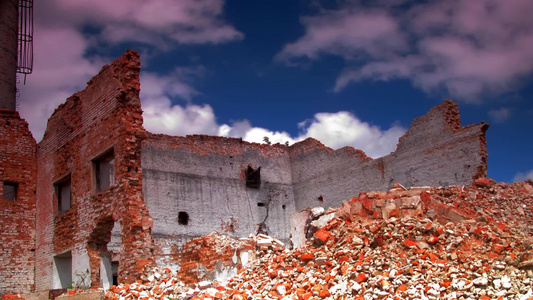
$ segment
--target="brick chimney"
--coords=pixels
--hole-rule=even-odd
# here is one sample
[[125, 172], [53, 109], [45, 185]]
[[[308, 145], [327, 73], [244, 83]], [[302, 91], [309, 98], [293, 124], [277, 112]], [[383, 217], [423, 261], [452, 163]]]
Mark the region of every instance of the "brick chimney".
[[0, 109], [15, 110], [16, 104], [16, 80], [17, 58], [18, 23], [18, 0], [0, 0]]

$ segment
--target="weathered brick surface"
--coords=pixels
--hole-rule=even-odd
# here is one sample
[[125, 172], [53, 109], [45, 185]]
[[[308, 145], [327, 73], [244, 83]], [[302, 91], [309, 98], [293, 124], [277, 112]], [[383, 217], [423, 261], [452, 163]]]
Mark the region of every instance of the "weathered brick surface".
[[[1, 231], [0, 238], [0, 293], [19, 293], [32, 291], [34, 287], [33, 283], [35, 262], [34, 258], [35, 242], [35, 193], [36, 161], [35, 157], [36, 143], [29, 130], [27, 122], [20, 118], [19, 114], [14, 111], [0, 110], [0, 227]], [[18, 184], [16, 200], [4, 200], [3, 189], [4, 182], [14, 183]]]
[[[119, 281], [132, 281], [137, 277], [143, 266], [153, 262], [151, 230], [152, 222], [144, 203], [142, 192], [142, 172], [140, 162], [140, 146], [145, 134], [142, 124], [142, 114], [139, 97], [139, 76], [140, 65], [138, 53], [130, 50], [112, 64], [104, 67], [99, 74], [89, 81], [86, 89], [74, 95], [57, 108], [49, 120], [47, 130], [37, 149], [38, 167], [37, 190], [37, 224], [38, 228], [36, 261], [37, 265], [36, 283], [37, 289], [52, 288], [53, 256], [71, 251], [73, 261], [87, 257], [91, 275], [92, 286], [98, 286], [100, 282], [99, 272], [101, 255], [110, 255], [107, 245], [115, 222], [120, 223], [123, 237], [120, 252], [109, 256], [120, 257], [119, 272]], [[110, 149], [114, 151], [115, 184], [100, 193], [95, 192], [93, 160]], [[71, 207], [67, 212], [58, 213], [54, 184], [69, 174], [71, 179]]]

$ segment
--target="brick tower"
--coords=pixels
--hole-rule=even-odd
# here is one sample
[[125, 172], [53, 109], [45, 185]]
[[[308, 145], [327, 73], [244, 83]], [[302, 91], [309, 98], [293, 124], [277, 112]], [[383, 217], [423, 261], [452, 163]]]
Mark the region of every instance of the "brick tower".
[[0, 260], [2, 264], [0, 268], [0, 294], [26, 293], [34, 290], [35, 274], [35, 198], [36, 188], [36, 142], [28, 128], [28, 123], [22, 119], [16, 109], [16, 80], [19, 39], [19, 0], [0, 0], [0, 227], [2, 231], [0, 235], [0, 244], [3, 249], [0, 253]]
[[15, 110], [16, 81], [17, 59], [18, 20], [18, 0], [0, 0], [0, 39], [1, 43], [0, 52], [0, 109]]

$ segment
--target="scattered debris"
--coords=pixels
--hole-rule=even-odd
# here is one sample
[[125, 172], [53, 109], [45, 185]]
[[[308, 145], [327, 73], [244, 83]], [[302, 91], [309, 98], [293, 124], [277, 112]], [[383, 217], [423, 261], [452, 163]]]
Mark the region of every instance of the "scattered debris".
[[233, 277], [221, 280], [186, 283], [169, 269], [153, 269], [135, 283], [112, 286], [105, 294], [108, 299], [291, 299], [527, 299], [533, 300], [533, 184], [529, 182], [506, 184], [486, 180], [475, 182], [471, 187], [463, 186], [406, 189], [396, 186], [388, 192], [362, 193], [336, 210], [310, 209], [308, 223], [316, 228], [304, 247], [290, 250], [274, 238], [262, 234], [239, 240], [218, 234], [210, 235], [218, 241], [218, 250], [230, 245], [234, 250], [247, 249], [245, 263], [242, 255], [232, 262], [241, 264]]

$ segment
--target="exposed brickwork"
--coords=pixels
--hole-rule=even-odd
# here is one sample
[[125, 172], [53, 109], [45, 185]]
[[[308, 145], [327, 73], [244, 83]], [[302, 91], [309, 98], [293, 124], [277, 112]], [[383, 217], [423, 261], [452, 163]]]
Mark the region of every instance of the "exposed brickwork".
[[[119, 257], [119, 280], [125, 282], [134, 280], [145, 265], [153, 262], [151, 230], [152, 222], [144, 203], [142, 192], [142, 172], [140, 162], [140, 146], [145, 133], [142, 123], [142, 114], [138, 95], [140, 87], [138, 77], [140, 66], [138, 53], [129, 51], [111, 65], [105, 66], [99, 74], [89, 81], [87, 89], [70, 97], [64, 104], [59, 106], [50, 118], [43, 140], [39, 143], [37, 153], [38, 160], [37, 203], [40, 208], [37, 215], [37, 225], [39, 229], [37, 236], [37, 270], [36, 283], [38, 290], [52, 287], [53, 257], [64, 252], [71, 251], [73, 261], [88, 256], [92, 287], [100, 286], [100, 257], [108, 254], [107, 244], [111, 238], [111, 231], [115, 222], [120, 222], [123, 236]], [[114, 156], [114, 185], [96, 194], [93, 160], [112, 149]], [[71, 208], [63, 213], [58, 213], [54, 184], [66, 176], [71, 176]]]
[[[15, 293], [28, 292], [34, 289], [33, 279], [35, 262], [34, 258], [35, 242], [35, 193], [36, 161], [35, 157], [36, 143], [29, 130], [27, 122], [20, 118], [19, 114], [14, 111], [0, 110], [0, 227], [1, 231], [0, 238], [0, 262], [0, 293]], [[3, 187], [5, 182], [17, 184], [16, 200], [4, 200]]]
[[220, 270], [226, 267], [237, 267], [237, 269], [241, 269], [243, 265], [239, 265], [239, 257], [242, 251], [247, 251], [256, 247], [249, 241], [237, 243], [237, 242], [222, 244], [219, 242], [224, 238], [216, 232], [203, 237], [190, 240], [183, 245], [179, 257], [181, 267], [178, 274], [185, 283], [194, 283], [208, 279], [212, 280], [217, 268]]

